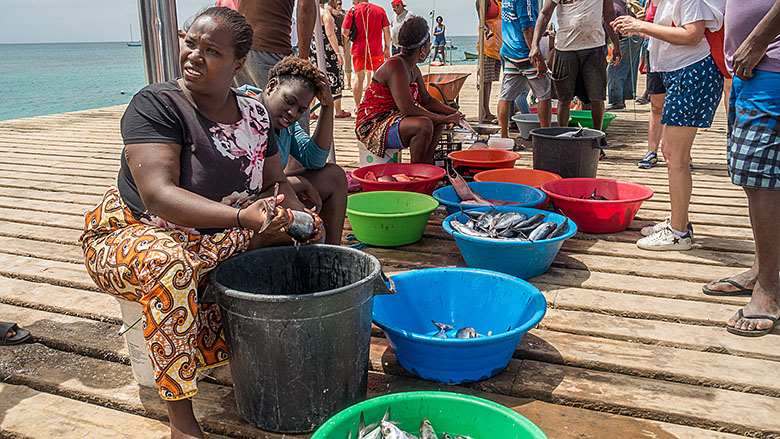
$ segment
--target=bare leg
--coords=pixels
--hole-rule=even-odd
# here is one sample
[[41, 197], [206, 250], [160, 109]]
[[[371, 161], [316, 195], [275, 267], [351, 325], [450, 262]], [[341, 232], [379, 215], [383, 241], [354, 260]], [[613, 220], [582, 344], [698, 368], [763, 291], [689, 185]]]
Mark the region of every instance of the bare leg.
[[490, 121], [496, 117], [490, 110], [490, 101], [492, 86], [492, 82], [482, 82], [482, 88], [484, 107], [484, 119], [480, 122], [486, 123]]
[[326, 244], [340, 245], [345, 217], [347, 198], [347, 183], [346, 176], [343, 169], [336, 164], [328, 163], [325, 167], [319, 170], [308, 170], [300, 175], [310, 181], [317, 190], [322, 200], [322, 209], [318, 213], [323, 221], [326, 234], [325, 239]]
[[337, 115], [341, 114], [342, 110], [341, 103], [341, 98], [337, 98], [339, 99], [334, 99], [334, 106], [335, 114]]
[[203, 434], [193, 412], [191, 400], [189, 398], [176, 401], [165, 401], [165, 405], [168, 411], [171, 433], [171, 439], [204, 439]]
[[591, 100], [591, 111], [594, 129], [602, 130], [605, 108], [604, 101], [596, 100]]
[[538, 111], [538, 115], [540, 122], [540, 128], [547, 128], [551, 126], [552, 110], [551, 103], [550, 99], [539, 100], [537, 106]]
[[651, 111], [649, 118], [648, 131], [648, 151], [655, 152], [657, 153], [662, 138], [663, 128], [661, 124], [661, 119], [665, 97], [665, 93], [661, 94], [656, 94], [650, 95]]
[[436, 145], [443, 129], [443, 125], [434, 126], [431, 120], [425, 117], [404, 117], [399, 124], [399, 133], [401, 140], [404, 145], [409, 147], [412, 163], [424, 163], [428, 164], [432, 163], [434, 153]]
[[663, 143], [662, 150], [667, 166], [671, 207], [671, 219], [670, 224], [675, 230], [683, 232], [687, 230], [688, 212], [692, 188], [691, 171], [689, 167], [691, 148], [697, 131], [697, 127], [685, 127], [663, 126]]
[[[780, 318], [780, 230], [777, 226], [777, 219], [780, 215], [780, 190], [761, 190], [745, 188], [748, 198], [750, 215], [756, 249], [753, 268], [746, 273], [756, 270], [756, 279], [751, 300], [743, 309], [744, 315], [769, 315]], [[737, 329], [748, 330], [764, 329], [771, 326], [771, 321], [763, 319], [739, 319], [736, 314], [730, 318], [727, 324]]]
[[570, 107], [571, 101], [565, 101], [559, 100], [557, 110], [557, 118], [559, 127], [567, 127], [570, 114]]
[[366, 70], [355, 71], [354, 81], [352, 86], [353, 88], [353, 95], [356, 107], [354, 108], [358, 108], [362, 98], [363, 88], [363, 83]]
[[499, 100], [498, 107], [498, 120], [500, 127], [500, 136], [503, 138], [508, 138], [508, 131], [509, 115], [511, 108], [513, 104], [513, 101], [503, 100]]

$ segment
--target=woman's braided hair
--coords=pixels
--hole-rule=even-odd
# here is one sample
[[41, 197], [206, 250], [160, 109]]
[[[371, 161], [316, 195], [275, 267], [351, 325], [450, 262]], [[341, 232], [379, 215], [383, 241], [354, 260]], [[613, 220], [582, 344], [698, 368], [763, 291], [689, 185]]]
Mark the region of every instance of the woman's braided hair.
[[253, 41], [253, 31], [243, 15], [231, 9], [224, 7], [210, 7], [203, 11], [192, 21], [186, 23], [184, 28], [186, 32], [194, 22], [201, 17], [206, 16], [211, 17], [216, 20], [220, 21], [231, 34], [233, 39], [233, 45], [237, 59], [245, 57], [251, 48]]
[[319, 81], [320, 76], [319, 70], [310, 60], [292, 56], [287, 56], [271, 68], [269, 72], [269, 81], [274, 78], [277, 78], [279, 84], [295, 82], [304, 87], [316, 95], [320, 92]]

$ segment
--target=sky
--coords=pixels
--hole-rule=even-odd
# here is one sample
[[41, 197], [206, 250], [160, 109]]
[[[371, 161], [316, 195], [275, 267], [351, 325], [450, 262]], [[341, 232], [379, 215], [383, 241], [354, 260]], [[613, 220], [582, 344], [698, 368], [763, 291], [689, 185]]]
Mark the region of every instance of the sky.
[[[139, 27], [138, 0], [37, 0], [33, 2], [13, 0], [0, 0], [0, 44], [7, 43], [95, 42], [116, 41], [126, 41], [130, 39], [131, 27], [134, 40], [139, 40]], [[436, 6], [436, 15], [443, 16], [448, 35], [477, 35], [478, 21], [473, 0], [405, 0], [408, 9], [414, 13], [428, 18], [430, 11]], [[179, 26], [202, 9], [214, 4], [215, 0], [176, 0]], [[389, 19], [392, 15], [391, 0], [370, 0], [386, 9]], [[344, 0], [346, 10], [351, 5], [351, 0]]]

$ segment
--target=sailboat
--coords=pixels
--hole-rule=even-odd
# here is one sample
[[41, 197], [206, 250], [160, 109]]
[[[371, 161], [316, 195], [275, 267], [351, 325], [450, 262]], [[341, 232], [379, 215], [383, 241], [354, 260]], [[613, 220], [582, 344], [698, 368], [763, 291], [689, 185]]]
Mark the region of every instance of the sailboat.
[[141, 41], [133, 41], [132, 29], [132, 25], [130, 25], [130, 40], [131, 41], [127, 42], [127, 46], [132, 47], [140, 47], [141, 45]]

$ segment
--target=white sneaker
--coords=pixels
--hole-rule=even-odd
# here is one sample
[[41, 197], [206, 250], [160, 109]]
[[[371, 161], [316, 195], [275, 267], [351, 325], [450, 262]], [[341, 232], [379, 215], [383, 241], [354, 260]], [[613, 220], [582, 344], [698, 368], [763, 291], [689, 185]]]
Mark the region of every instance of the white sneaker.
[[669, 226], [660, 230], [650, 235], [638, 240], [636, 244], [640, 249], [657, 251], [670, 250], [678, 250], [682, 251], [691, 249], [692, 245], [692, 240], [690, 232], [684, 236], [680, 236]]
[[[662, 230], [670, 226], [670, 217], [668, 217], [663, 221], [658, 223], [652, 226], [646, 226], [641, 229], [640, 233], [644, 236], [649, 236]], [[691, 237], [693, 237], [693, 230], [692, 223], [688, 221], [687, 226], [687, 230]]]

